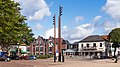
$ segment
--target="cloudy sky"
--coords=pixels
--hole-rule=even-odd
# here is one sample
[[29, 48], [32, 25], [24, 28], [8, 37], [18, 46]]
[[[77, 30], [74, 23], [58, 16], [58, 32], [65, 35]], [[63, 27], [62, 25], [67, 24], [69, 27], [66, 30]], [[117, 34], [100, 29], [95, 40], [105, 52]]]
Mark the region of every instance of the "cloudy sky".
[[[56, 14], [56, 20], [58, 20], [59, 9], [59, 5], [63, 6], [63, 14], [61, 18], [62, 28], [62, 38], [63, 38], [70, 41], [71, 42], [79, 41], [85, 37], [89, 35], [107, 35], [113, 28], [120, 27], [120, 0], [85, 0], [15, 0], [15, 2], [19, 2], [21, 5], [22, 10], [21, 11], [22, 14], [27, 17], [28, 20], [26, 22], [28, 25], [29, 26], [32, 28], [33, 32], [35, 35], [34, 37], [42, 36], [45, 38], [49, 38], [49, 36], [53, 36], [53, 15]], [[58, 21], [56, 21], [57, 23], [57, 28], [58, 26]]]

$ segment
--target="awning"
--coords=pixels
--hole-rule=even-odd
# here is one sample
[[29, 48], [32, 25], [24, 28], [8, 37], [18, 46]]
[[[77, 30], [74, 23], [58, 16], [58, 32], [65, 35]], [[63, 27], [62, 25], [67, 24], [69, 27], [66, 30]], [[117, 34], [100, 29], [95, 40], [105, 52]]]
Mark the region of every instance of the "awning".
[[66, 52], [75, 53], [75, 51], [71, 49], [68, 49], [63, 52]]
[[22, 50], [21, 51], [22, 54], [26, 53], [26, 51]]

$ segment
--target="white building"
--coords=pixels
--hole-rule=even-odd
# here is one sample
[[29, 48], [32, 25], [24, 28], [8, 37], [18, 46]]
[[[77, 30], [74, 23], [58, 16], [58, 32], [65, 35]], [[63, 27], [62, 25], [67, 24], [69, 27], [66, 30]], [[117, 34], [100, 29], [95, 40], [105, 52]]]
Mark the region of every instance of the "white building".
[[102, 57], [109, 56], [109, 49], [110, 45], [106, 37], [106, 36], [92, 35], [90, 36], [89, 36], [80, 41], [79, 40], [78, 47], [78, 51], [80, 55], [85, 56], [97, 57], [98, 58]]

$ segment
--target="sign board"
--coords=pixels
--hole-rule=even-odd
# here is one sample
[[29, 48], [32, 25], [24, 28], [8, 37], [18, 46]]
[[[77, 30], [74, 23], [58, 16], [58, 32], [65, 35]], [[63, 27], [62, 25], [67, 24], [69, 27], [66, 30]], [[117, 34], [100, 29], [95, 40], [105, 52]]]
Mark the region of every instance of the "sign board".
[[56, 55], [58, 58], [59, 53], [58, 49], [57, 51], [56, 49]]

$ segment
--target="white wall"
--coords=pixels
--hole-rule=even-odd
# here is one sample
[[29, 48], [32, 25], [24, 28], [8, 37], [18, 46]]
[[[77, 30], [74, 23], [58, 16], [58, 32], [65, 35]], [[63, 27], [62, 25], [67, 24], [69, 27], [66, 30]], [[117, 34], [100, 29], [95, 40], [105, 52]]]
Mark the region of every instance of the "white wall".
[[27, 52], [27, 47], [25, 46], [19, 46], [19, 47], [23, 52]]
[[[10, 49], [10, 51], [13, 51], [17, 49], [18, 47], [18, 45], [12, 45]], [[19, 46], [19, 48], [25, 52], [27, 52], [27, 46]]]
[[[93, 43], [96, 43], [96, 46], [97, 50], [105, 52], [105, 42], [104, 41], [100, 42], [83, 42], [79, 43], [78, 47], [80, 52], [82, 48], [81, 45], [82, 43], [83, 45], [83, 47], [87, 47], [87, 44], [89, 44], [89, 47], [93, 47]], [[102, 47], [100, 47], [100, 43], [102, 43]]]

